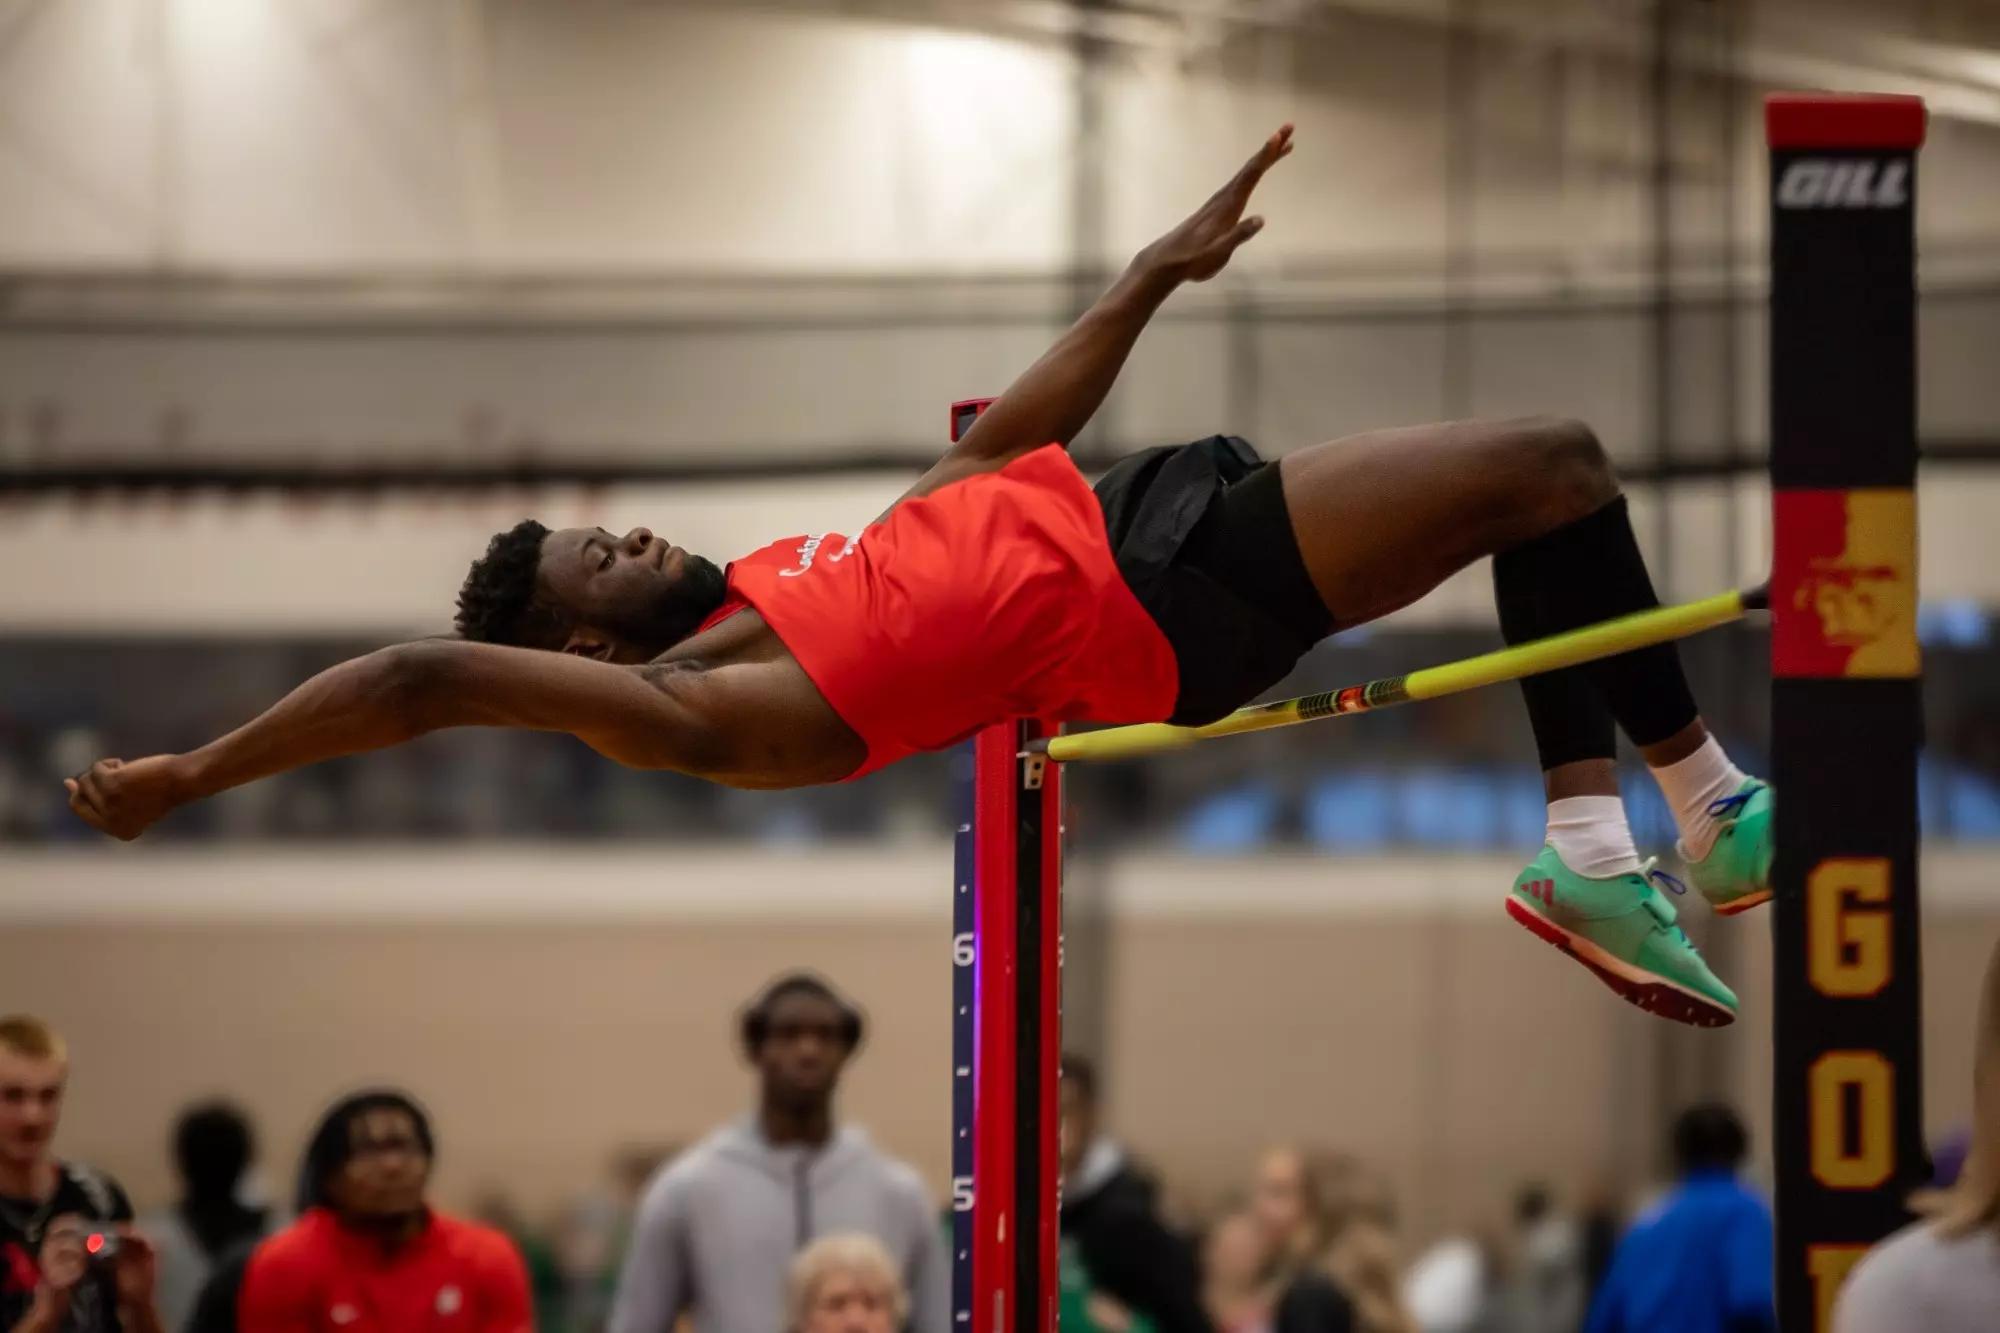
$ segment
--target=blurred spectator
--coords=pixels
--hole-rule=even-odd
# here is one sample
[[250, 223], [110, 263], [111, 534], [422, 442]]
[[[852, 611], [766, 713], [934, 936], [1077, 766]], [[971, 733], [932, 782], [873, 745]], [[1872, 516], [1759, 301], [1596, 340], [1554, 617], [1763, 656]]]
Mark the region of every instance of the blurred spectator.
[[782, 1324], [786, 1275], [796, 1254], [819, 1234], [860, 1232], [884, 1244], [911, 1295], [910, 1326], [918, 1333], [943, 1333], [949, 1321], [946, 1252], [929, 1199], [915, 1169], [879, 1151], [859, 1126], [834, 1122], [833, 1103], [840, 1075], [863, 1037], [863, 1016], [819, 977], [797, 972], [773, 982], [742, 1012], [741, 1046], [759, 1074], [757, 1110], [711, 1134], [661, 1172], [645, 1192], [609, 1324], [613, 1333], [666, 1333], [682, 1315], [691, 1316], [695, 1333], [768, 1333]]
[[562, 1320], [565, 1291], [563, 1278], [551, 1246], [526, 1220], [512, 1198], [497, 1186], [490, 1186], [480, 1194], [471, 1211], [472, 1219], [505, 1236], [522, 1258], [528, 1276], [536, 1328], [548, 1333], [564, 1327]]
[[1505, 1275], [1499, 1246], [1491, 1228], [1483, 1226], [1468, 1234], [1442, 1238], [1413, 1263], [1402, 1286], [1407, 1308], [1424, 1333], [1489, 1333], [1505, 1324], [1502, 1307]]
[[1233, 1210], [1224, 1214], [1211, 1229], [1203, 1253], [1203, 1297], [1205, 1309], [1217, 1333], [1351, 1333], [1355, 1326], [1352, 1308], [1327, 1276], [1291, 1260], [1273, 1240], [1264, 1221], [1248, 1210]]
[[1371, 1220], [1385, 1228], [1393, 1228], [1393, 1209], [1388, 1183], [1350, 1154], [1341, 1152], [1322, 1152], [1309, 1155], [1306, 1160], [1311, 1195], [1317, 1202], [1322, 1231], [1321, 1251], [1322, 1255], [1335, 1244], [1346, 1225], [1358, 1220]]
[[1948, 1190], [1956, 1183], [1964, 1168], [1971, 1144], [1971, 1137], [1968, 1128], [1960, 1127], [1948, 1132], [1932, 1146], [1930, 1153], [1932, 1168], [1932, 1187], [1939, 1190]]
[[1337, 1242], [1342, 1229], [1353, 1223], [1371, 1223], [1386, 1236], [1393, 1237], [1398, 1224], [1393, 1186], [1384, 1174], [1345, 1154], [1330, 1154], [1315, 1161], [1312, 1168], [1325, 1215], [1330, 1244]]
[[181, 1115], [173, 1132], [172, 1153], [181, 1185], [181, 1197], [175, 1207], [147, 1216], [142, 1227], [159, 1254], [157, 1304], [162, 1320], [171, 1330], [183, 1328], [202, 1288], [217, 1265], [232, 1252], [264, 1236], [270, 1228], [271, 1209], [245, 1201], [240, 1193], [255, 1152], [252, 1128], [242, 1112], [228, 1103], [216, 1102], [190, 1108]]
[[639, 1202], [652, 1177], [683, 1150], [678, 1146], [632, 1146], [616, 1152], [610, 1164], [610, 1181], [574, 1199], [564, 1211], [555, 1237], [554, 1250], [563, 1290], [559, 1313], [546, 1333], [597, 1333], [608, 1320], [616, 1290], [620, 1264], [628, 1249]]
[[792, 1262], [787, 1284], [787, 1333], [893, 1333], [903, 1327], [909, 1314], [909, 1299], [889, 1254], [875, 1237], [858, 1233], [825, 1236], [806, 1247]]
[[1209, 1323], [1203, 1309], [1191, 1249], [1159, 1220], [1155, 1185], [1129, 1164], [1123, 1150], [1100, 1128], [1097, 1076], [1088, 1061], [1070, 1054], [1063, 1057], [1060, 1090], [1060, 1141], [1062, 1178], [1061, 1236], [1093, 1288], [1124, 1308], [1144, 1317], [1161, 1333], [1208, 1333]]
[[1276, 1249], [1261, 1219], [1246, 1211], [1229, 1211], [1212, 1225], [1202, 1251], [1203, 1303], [1215, 1333], [1270, 1333], [1275, 1304]]
[[[1268, 1149], [1258, 1162], [1254, 1176], [1251, 1206], [1252, 1218], [1282, 1261], [1288, 1264], [1308, 1262], [1322, 1254], [1330, 1238], [1328, 1221], [1319, 1192], [1321, 1178], [1311, 1170], [1304, 1152], [1295, 1147], [1281, 1146]], [[1340, 1179], [1345, 1179], [1345, 1169], [1335, 1168]]]
[[469, 1333], [531, 1333], [534, 1326], [527, 1278], [521, 1259], [505, 1236], [491, 1228], [436, 1211], [426, 1199], [436, 1146], [429, 1120], [411, 1097], [397, 1090], [374, 1090], [346, 1098], [327, 1111], [309, 1142], [299, 1180], [298, 1219], [256, 1246], [247, 1256], [221, 1265], [201, 1293], [187, 1333], [287, 1333], [333, 1327], [345, 1333], [398, 1333], [444, 1325]]
[[1747, 1132], [1733, 1111], [1721, 1105], [1701, 1105], [1684, 1112], [1673, 1127], [1672, 1146], [1681, 1177], [1678, 1186], [1640, 1217], [1620, 1241], [1608, 1274], [1590, 1310], [1587, 1333], [1762, 1333], [1776, 1328], [1773, 1288], [1774, 1238], [1770, 1206], [1736, 1177], [1748, 1150]]
[[17, 1015], [0, 1018], [0, 1328], [14, 1333], [155, 1333], [162, 1327], [154, 1301], [156, 1258], [150, 1245], [129, 1225], [133, 1210], [117, 1181], [83, 1164], [59, 1159], [53, 1152], [68, 1071], [66, 1043], [40, 1019]]
[[1533, 1183], [1518, 1193], [1515, 1209], [1515, 1261], [1507, 1304], [1515, 1327], [1539, 1333], [1571, 1333], [1579, 1327], [1585, 1314], [1583, 1259], [1579, 1232], [1573, 1221], [1559, 1212], [1547, 1186]]
[[1584, 1310], [1589, 1311], [1608, 1273], [1627, 1211], [1624, 1191], [1608, 1172], [1591, 1176], [1580, 1193], [1578, 1222]]
[[1057, 1325], [1061, 1333], [1157, 1333], [1156, 1327], [1147, 1316], [1132, 1311], [1093, 1286], [1074, 1245], [1065, 1243], [1059, 1248]]
[[1968, 1333], [2000, 1327], [2000, 949], [1998, 945], [1988, 965], [1982, 991], [1974, 1057], [1972, 1131], [1964, 1160], [1951, 1185], [1914, 1201], [1925, 1219], [1893, 1235], [1861, 1260], [1843, 1287], [1834, 1314], [1834, 1333]]
[[1376, 1210], [1357, 1210], [1350, 1221], [1342, 1227], [1325, 1260], [1325, 1269], [1353, 1308], [1355, 1333], [1419, 1333], [1419, 1326], [1403, 1297], [1395, 1239]]

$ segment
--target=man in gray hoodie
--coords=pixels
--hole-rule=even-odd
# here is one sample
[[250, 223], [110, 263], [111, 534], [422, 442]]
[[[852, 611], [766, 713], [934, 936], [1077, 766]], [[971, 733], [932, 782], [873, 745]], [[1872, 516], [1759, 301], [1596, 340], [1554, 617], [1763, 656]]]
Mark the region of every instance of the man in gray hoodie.
[[740, 1030], [744, 1051], [759, 1075], [759, 1104], [753, 1113], [719, 1128], [663, 1169], [650, 1183], [640, 1204], [618, 1289], [608, 1333], [668, 1333], [683, 1313], [691, 1317], [695, 1333], [783, 1333], [786, 1272], [794, 1255], [817, 1237], [855, 1231], [872, 1236], [888, 1248], [910, 1293], [909, 1333], [945, 1333], [948, 1323], [948, 1263], [939, 1218], [915, 1169], [879, 1151], [859, 1126], [835, 1124], [832, 1106], [840, 1074], [862, 1039], [862, 1016], [822, 979], [797, 972], [772, 982], [744, 1011]]

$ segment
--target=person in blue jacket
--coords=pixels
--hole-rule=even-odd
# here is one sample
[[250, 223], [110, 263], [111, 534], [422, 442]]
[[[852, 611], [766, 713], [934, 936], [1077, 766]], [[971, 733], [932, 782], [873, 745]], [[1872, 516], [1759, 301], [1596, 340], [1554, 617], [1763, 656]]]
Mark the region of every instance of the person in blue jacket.
[[1776, 1326], [1773, 1283], [1774, 1235], [1772, 1214], [1767, 1201], [1737, 1177], [1748, 1150], [1748, 1136], [1736, 1113], [1722, 1105], [1702, 1105], [1682, 1113], [1673, 1129], [1673, 1151], [1681, 1175], [1675, 1188], [1634, 1222], [1617, 1246], [1609, 1270], [1591, 1306], [1585, 1333], [1774, 1333]]

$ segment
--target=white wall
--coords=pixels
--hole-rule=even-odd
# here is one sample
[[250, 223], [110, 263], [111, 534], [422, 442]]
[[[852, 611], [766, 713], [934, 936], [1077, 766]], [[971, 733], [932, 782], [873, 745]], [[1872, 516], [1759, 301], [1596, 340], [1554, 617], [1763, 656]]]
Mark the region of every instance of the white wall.
[[[116, 919], [132, 924], [182, 920], [268, 922], [714, 922], [835, 915], [858, 922], [931, 921], [947, 929], [952, 844], [941, 835], [892, 845], [782, 849], [692, 844], [671, 851], [520, 845], [497, 848], [375, 845], [365, 849], [188, 849], [146, 844], [57, 849], [0, 849], [0, 922], [21, 925]], [[1142, 851], [1092, 856], [1086, 873], [1113, 918], [1127, 922], [1490, 916], [1520, 863], [1506, 854], [1329, 856], [1304, 852], [1213, 857]], [[1990, 884], [1997, 854], [1965, 847], [1929, 847], [1922, 856], [1925, 905], [1941, 912], [1995, 909]]]
[[0, 155], [0, 256], [22, 265], [275, 269], [552, 267], [586, 269], [1034, 264], [1058, 245], [1063, 176], [1044, 168], [1061, 136], [1063, 61], [1033, 48], [931, 30], [804, 15], [665, 5], [430, 2], [381, 6], [336, 0], [270, 5], [251, 0], [80, 0], [27, 13], [5, 57], [0, 116], [10, 132]]
[[[1000, 387], [1054, 335], [1071, 300], [1075, 61], [1063, 42], [762, 7], [456, 0], [425, 3], [78, 0], [23, 8], [0, 55], [0, 268], [13, 278], [0, 313], [0, 465], [309, 463], [318, 466], [926, 455], [944, 400]], [[1274, 449], [1374, 426], [1471, 413], [1561, 410], [1589, 418], [1623, 459], [1650, 457], [1646, 84], [1632, 15], [1583, 4], [1479, 7], [1495, 29], [1474, 52], [1470, 132], [1449, 117], [1450, 53], [1438, 7], [1352, 2], [1289, 34], [1188, 23], [1143, 25], [1107, 57], [1101, 137], [1083, 144], [1103, 196], [1101, 236], [1081, 258], [1114, 265], [1190, 208], [1282, 117], [1299, 121], [1299, 153], [1269, 180], [1259, 204], [1273, 223], [1222, 282], [1175, 298], [1102, 417], [1104, 438], [1119, 448], [1227, 428]], [[1763, 438], [1763, 327], [1757, 306], [1764, 205], [1759, 93], [1772, 49], [1842, 31], [1830, 21], [1788, 36], [1779, 4], [1758, 7], [1743, 84], [1728, 92], [1696, 59], [1675, 95], [1677, 282], [1690, 299], [1714, 293], [1730, 227], [1745, 306], [1734, 320], [1698, 304], [1675, 314], [1674, 444], [1693, 453]], [[1928, 70], [1956, 51], [1884, 3], [1864, 23], [1898, 35], [1873, 86], [1927, 90], [1944, 107], [1923, 160], [1922, 427], [1928, 439], [1990, 440], [2000, 433], [2000, 380], [1986, 372], [2000, 307], [2000, 111]], [[1453, 325], [1443, 301], [1453, 208], [1463, 209], [1457, 277], [1480, 315]], [[1467, 161], [1474, 185], [1454, 200], [1448, 164]], [[1936, 5], [1935, 30], [1983, 31]], [[1813, 65], [1843, 87], [1867, 67]]]
[[[840, 17], [820, 7], [453, 0], [383, 6], [360, 0], [78, 0], [23, 9], [0, 61], [0, 262], [21, 266], [343, 271], [349, 269], [757, 270], [1037, 268], [1067, 261], [1073, 56], [1061, 40], [995, 36], [921, 20], [978, 21], [978, 12], [909, 6], [910, 22]], [[1435, 256], [1445, 240], [1448, 46], [1438, 4], [1325, 4], [1295, 30], [1168, 21], [1130, 30], [1109, 54], [1103, 147], [1107, 259], [1119, 259], [1200, 198], [1279, 119], [1298, 121], [1303, 156], [1270, 185], [1267, 257]], [[1481, 6], [1488, 36], [1474, 57], [1475, 241], [1483, 251], [1559, 251], [1584, 270], [1632, 254], [1646, 237], [1644, 12], [1569, 2]], [[1929, 93], [1944, 117], [1928, 157], [1923, 220], [1927, 240], [1992, 239], [2000, 195], [2000, 79], [1977, 64], [1977, 5], [1930, 5], [1930, 26], [1960, 43], [1925, 40], [1903, 5], [1852, 5], [1838, 22], [1810, 3], [1765, 3], [1746, 21], [1734, 162], [1700, 33], [1690, 33], [1675, 120], [1689, 234], [1721, 225], [1722, 196], [1704, 193], [1735, 169], [1743, 178], [1736, 221], [1750, 244], [1761, 232], [1758, 90], [1791, 71], [1815, 84]], [[1843, 37], [1861, 53], [1847, 62], [1801, 58]], [[1025, 7], [996, 2], [984, 26], [1005, 29]]]

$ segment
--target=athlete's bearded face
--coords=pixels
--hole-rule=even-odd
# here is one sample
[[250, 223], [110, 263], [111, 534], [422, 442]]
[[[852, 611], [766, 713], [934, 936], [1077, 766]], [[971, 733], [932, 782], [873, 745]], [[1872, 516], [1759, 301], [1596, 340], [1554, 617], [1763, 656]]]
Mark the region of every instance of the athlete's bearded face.
[[544, 539], [538, 571], [539, 598], [568, 618], [573, 628], [563, 650], [620, 663], [646, 662], [689, 635], [724, 599], [724, 575], [713, 562], [664, 541], [642, 527], [617, 537], [601, 528], [571, 528], [552, 532]]

